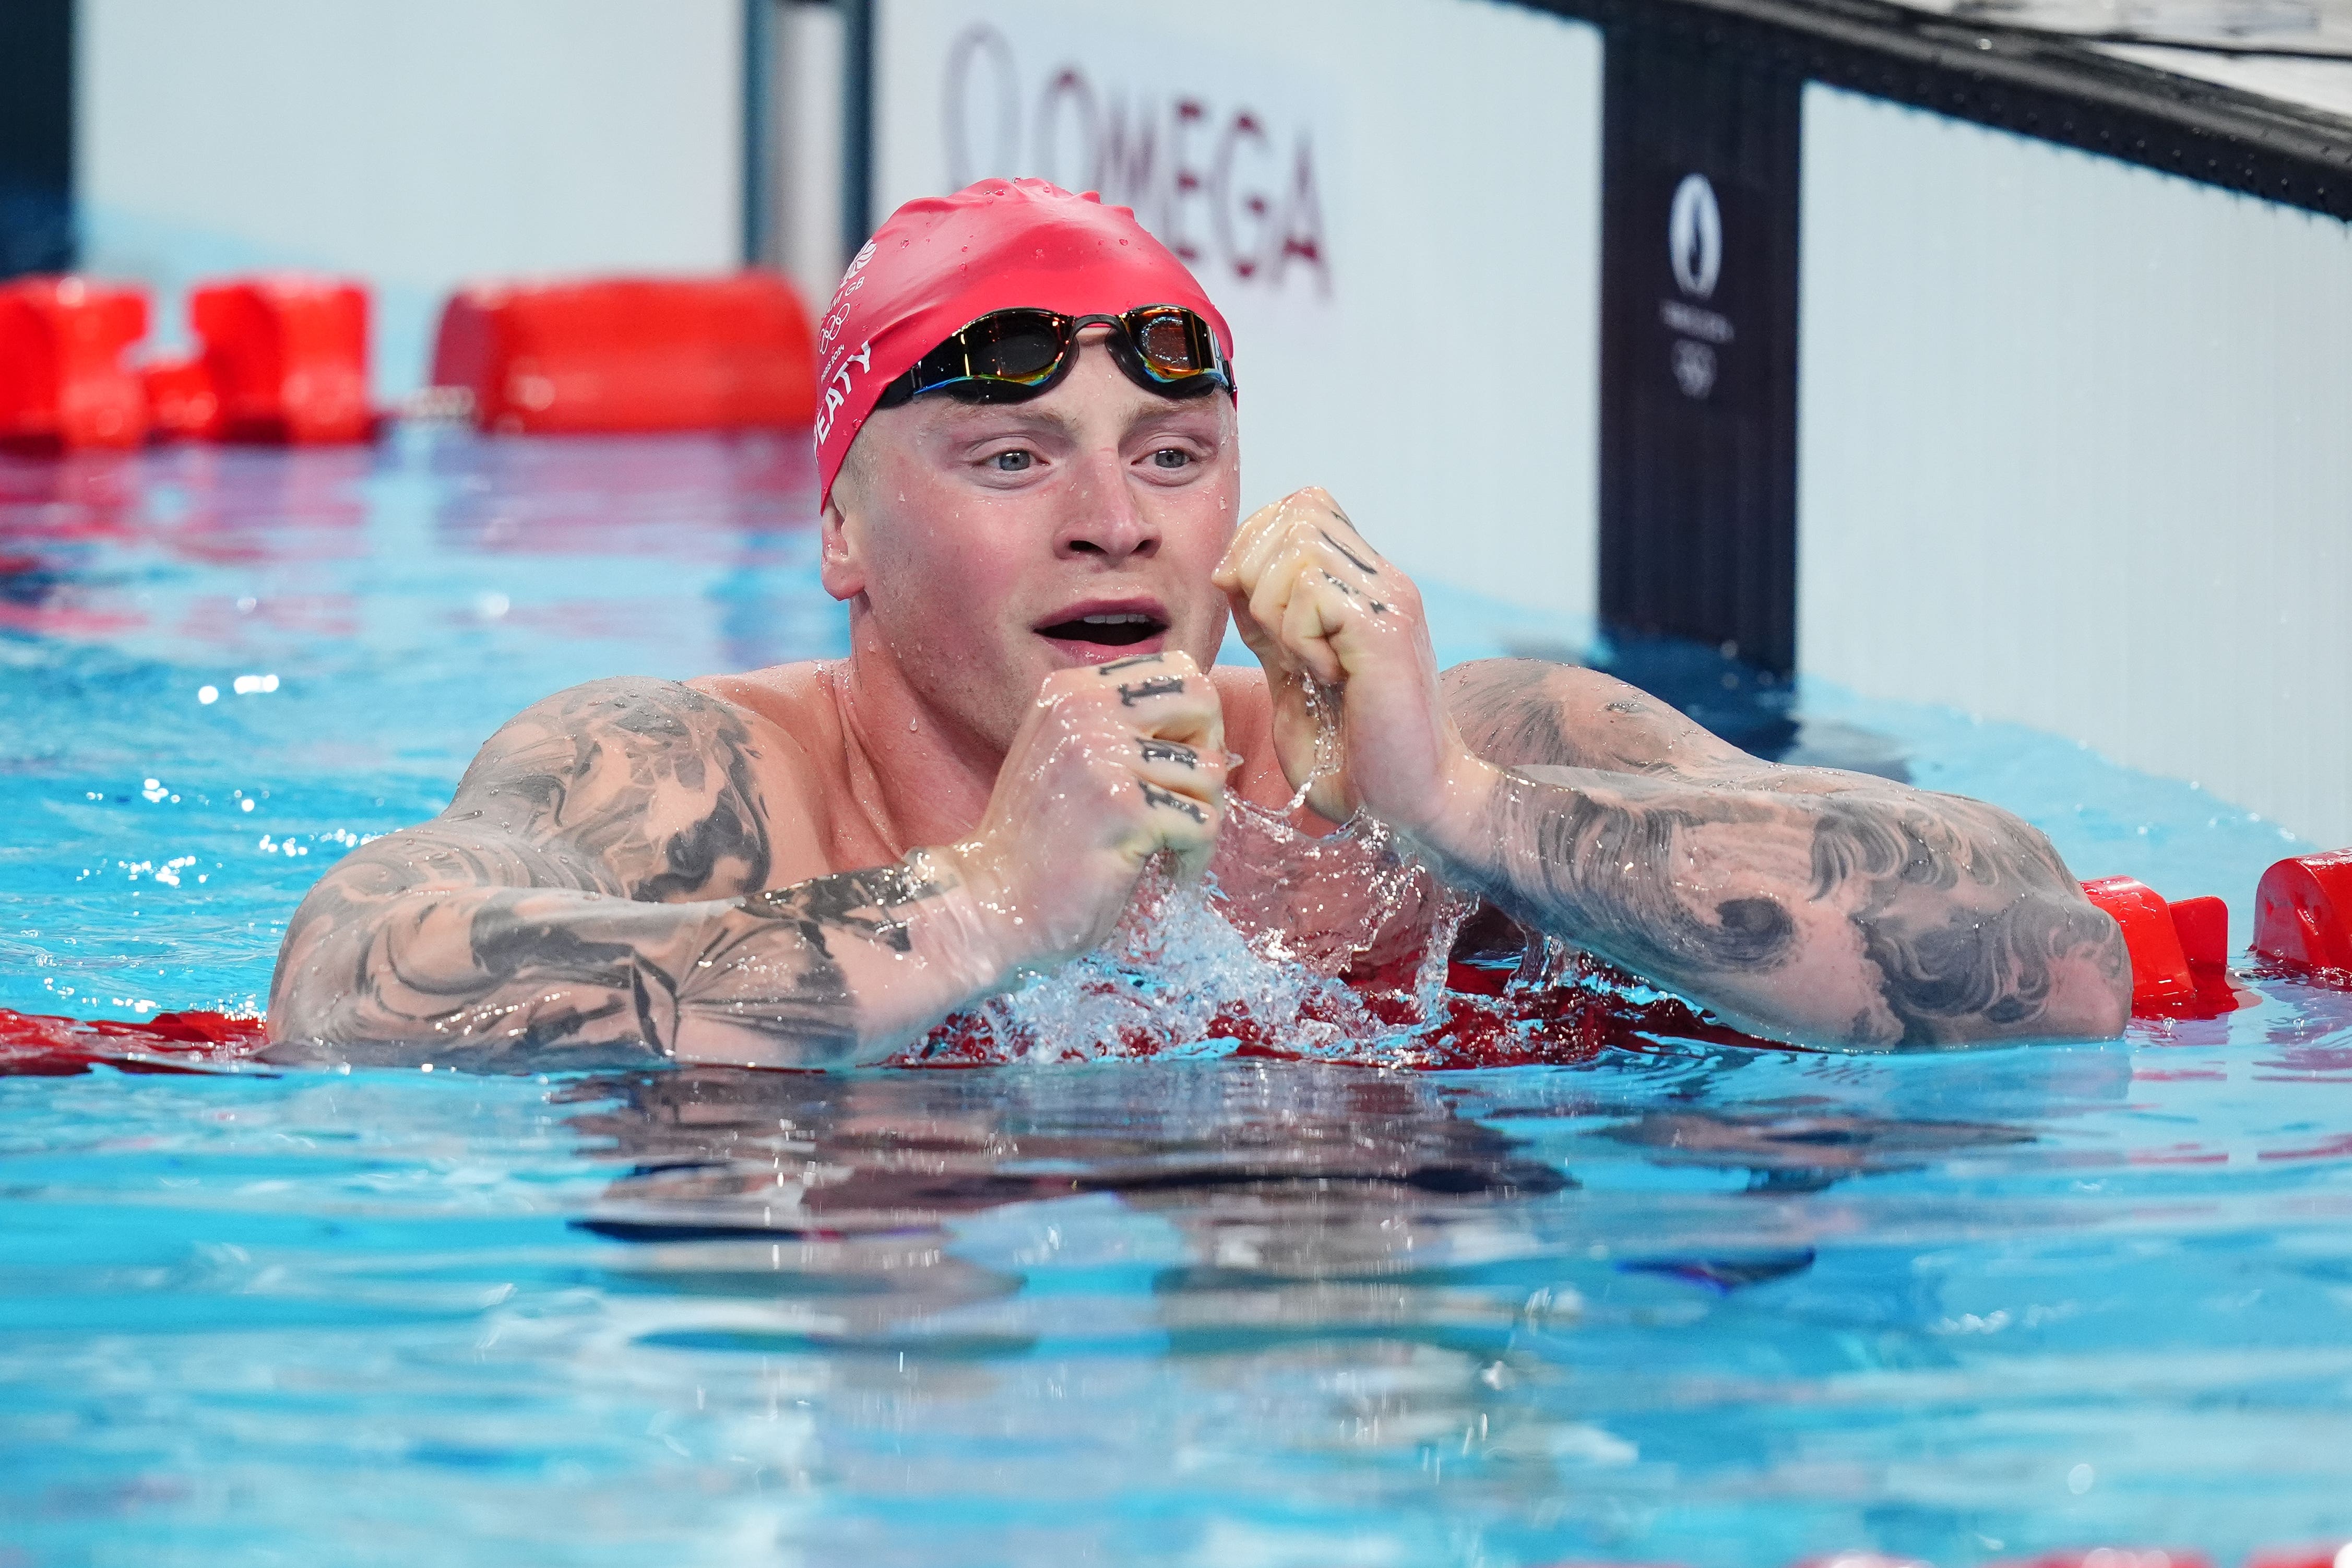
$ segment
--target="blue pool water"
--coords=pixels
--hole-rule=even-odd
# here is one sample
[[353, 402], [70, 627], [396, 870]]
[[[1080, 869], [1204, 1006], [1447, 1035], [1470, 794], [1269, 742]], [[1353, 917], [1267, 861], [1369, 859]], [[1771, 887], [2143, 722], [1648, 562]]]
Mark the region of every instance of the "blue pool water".
[[[1572, 1066], [1439, 1075], [1229, 1060], [821, 1076], [661, 1072], [531, 1079], [385, 1070], [0, 1079], [0, 1564], [312, 1563], [1519, 1564], [1603, 1558], [1764, 1567], [1864, 1545], [1958, 1564], [2109, 1542], [2243, 1552], [2352, 1533], [2352, 996], [2263, 980], [2257, 1005], [2219, 1021], [2137, 1026], [2124, 1042], [1887, 1058], [1734, 1050], [1663, 1038]], [[481, 735], [533, 696], [602, 673], [685, 674], [841, 652], [842, 623], [815, 586], [808, 466], [795, 442], [506, 443], [412, 429], [371, 452], [184, 451], [0, 469], [0, 1007], [99, 1017], [259, 1005], [284, 915], [336, 854], [437, 808]], [[2012, 805], [2050, 831], [2080, 875], [2124, 872], [2242, 906], [2263, 866], [2302, 847], [2240, 811], [2045, 737], [1808, 687], [1798, 701], [1699, 657], [1620, 649], [1628, 666], [1756, 745], [1887, 768]], [[1572, 630], [1433, 590], [1448, 658], [1575, 641]]]

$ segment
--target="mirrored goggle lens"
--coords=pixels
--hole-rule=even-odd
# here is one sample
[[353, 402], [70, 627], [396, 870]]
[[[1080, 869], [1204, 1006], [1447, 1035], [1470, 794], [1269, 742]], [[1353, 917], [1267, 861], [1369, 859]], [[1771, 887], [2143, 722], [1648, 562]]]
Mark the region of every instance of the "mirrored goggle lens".
[[1066, 342], [1060, 319], [1042, 312], [999, 312], [974, 322], [961, 334], [967, 375], [1026, 384], [1049, 376], [1060, 360]]
[[1171, 379], [1197, 374], [1213, 367], [1214, 359], [1209, 350], [1207, 324], [1187, 311], [1170, 310], [1134, 312], [1126, 321], [1130, 338], [1147, 366], [1155, 375]]

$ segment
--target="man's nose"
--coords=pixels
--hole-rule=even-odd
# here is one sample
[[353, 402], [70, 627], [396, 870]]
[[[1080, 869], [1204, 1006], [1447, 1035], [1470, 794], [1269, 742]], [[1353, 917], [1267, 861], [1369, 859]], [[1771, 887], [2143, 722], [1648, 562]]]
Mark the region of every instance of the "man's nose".
[[1100, 555], [1118, 562], [1139, 556], [1148, 558], [1155, 552], [1160, 537], [1157, 527], [1138, 504], [1138, 499], [1126, 479], [1124, 463], [1117, 452], [1091, 455], [1082, 465], [1081, 482], [1070, 489], [1070, 508], [1056, 543], [1063, 555]]

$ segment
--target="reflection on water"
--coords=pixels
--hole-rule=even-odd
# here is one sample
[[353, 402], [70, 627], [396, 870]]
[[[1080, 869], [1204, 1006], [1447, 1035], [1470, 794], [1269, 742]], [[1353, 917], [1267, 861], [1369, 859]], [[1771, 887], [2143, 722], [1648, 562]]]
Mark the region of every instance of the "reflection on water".
[[[1262, 1334], [1290, 1321], [1307, 1339], [1329, 1330], [1335, 1310], [1411, 1332], [1410, 1284], [1385, 1281], [1508, 1247], [1515, 1201], [1566, 1191], [1573, 1181], [1494, 1130], [1460, 1117], [1426, 1079], [1304, 1068], [1276, 1071], [1175, 1072], [1155, 1081], [1166, 1093], [1140, 1106], [1118, 1080], [928, 1074], [857, 1078], [692, 1071], [579, 1084], [565, 1098], [620, 1097], [572, 1123], [635, 1163], [581, 1224], [593, 1232], [654, 1247], [630, 1267], [673, 1288], [680, 1274], [763, 1310], [731, 1328], [667, 1334], [661, 1343], [744, 1349], [838, 1348], [1003, 1354], [1034, 1348], [1034, 1334], [980, 1336], [950, 1308], [1010, 1297], [1021, 1282], [945, 1252], [953, 1226], [994, 1209], [1108, 1196], [1178, 1245], [1152, 1273], [1149, 1289], [1164, 1302], [1239, 1292], [1257, 1299], [1246, 1315]], [[1198, 1311], [1183, 1307], [1165, 1325], [1175, 1333]], [[727, 1245], [661, 1251], [680, 1240]]]

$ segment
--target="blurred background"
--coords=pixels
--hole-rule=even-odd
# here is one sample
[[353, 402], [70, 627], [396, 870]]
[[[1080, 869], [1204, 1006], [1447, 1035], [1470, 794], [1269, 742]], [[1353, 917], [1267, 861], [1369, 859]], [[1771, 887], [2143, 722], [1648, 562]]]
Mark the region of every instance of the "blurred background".
[[1329, 485], [1416, 575], [1529, 652], [1618, 659], [1655, 639], [1705, 653], [1697, 681], [1783, 689], [1793, 677], [2031, 725], [2252, 809], [2316, 842], [2352, 841], [2352, 544], [2346, 540], [2352, 412], [2352, 22], [2315, 0], [411, 0], [397, 7], [350, 0], [13, 0], [0, 10], [0, 271], [127, 280], [152, 294], [147, 355], [187, 348], [182, 300], [200, 279], [291, 268], [366, 284], [372, 395], [385, 411], [418, 411], [443, 301], [467, 282], [775, 270], [819, 310], [849, 252], [897, 202], [990, 174], [1036, 174], [1126, 203], [1193, 266], [1236, 326], [1250, 505], [1308, 482]]

